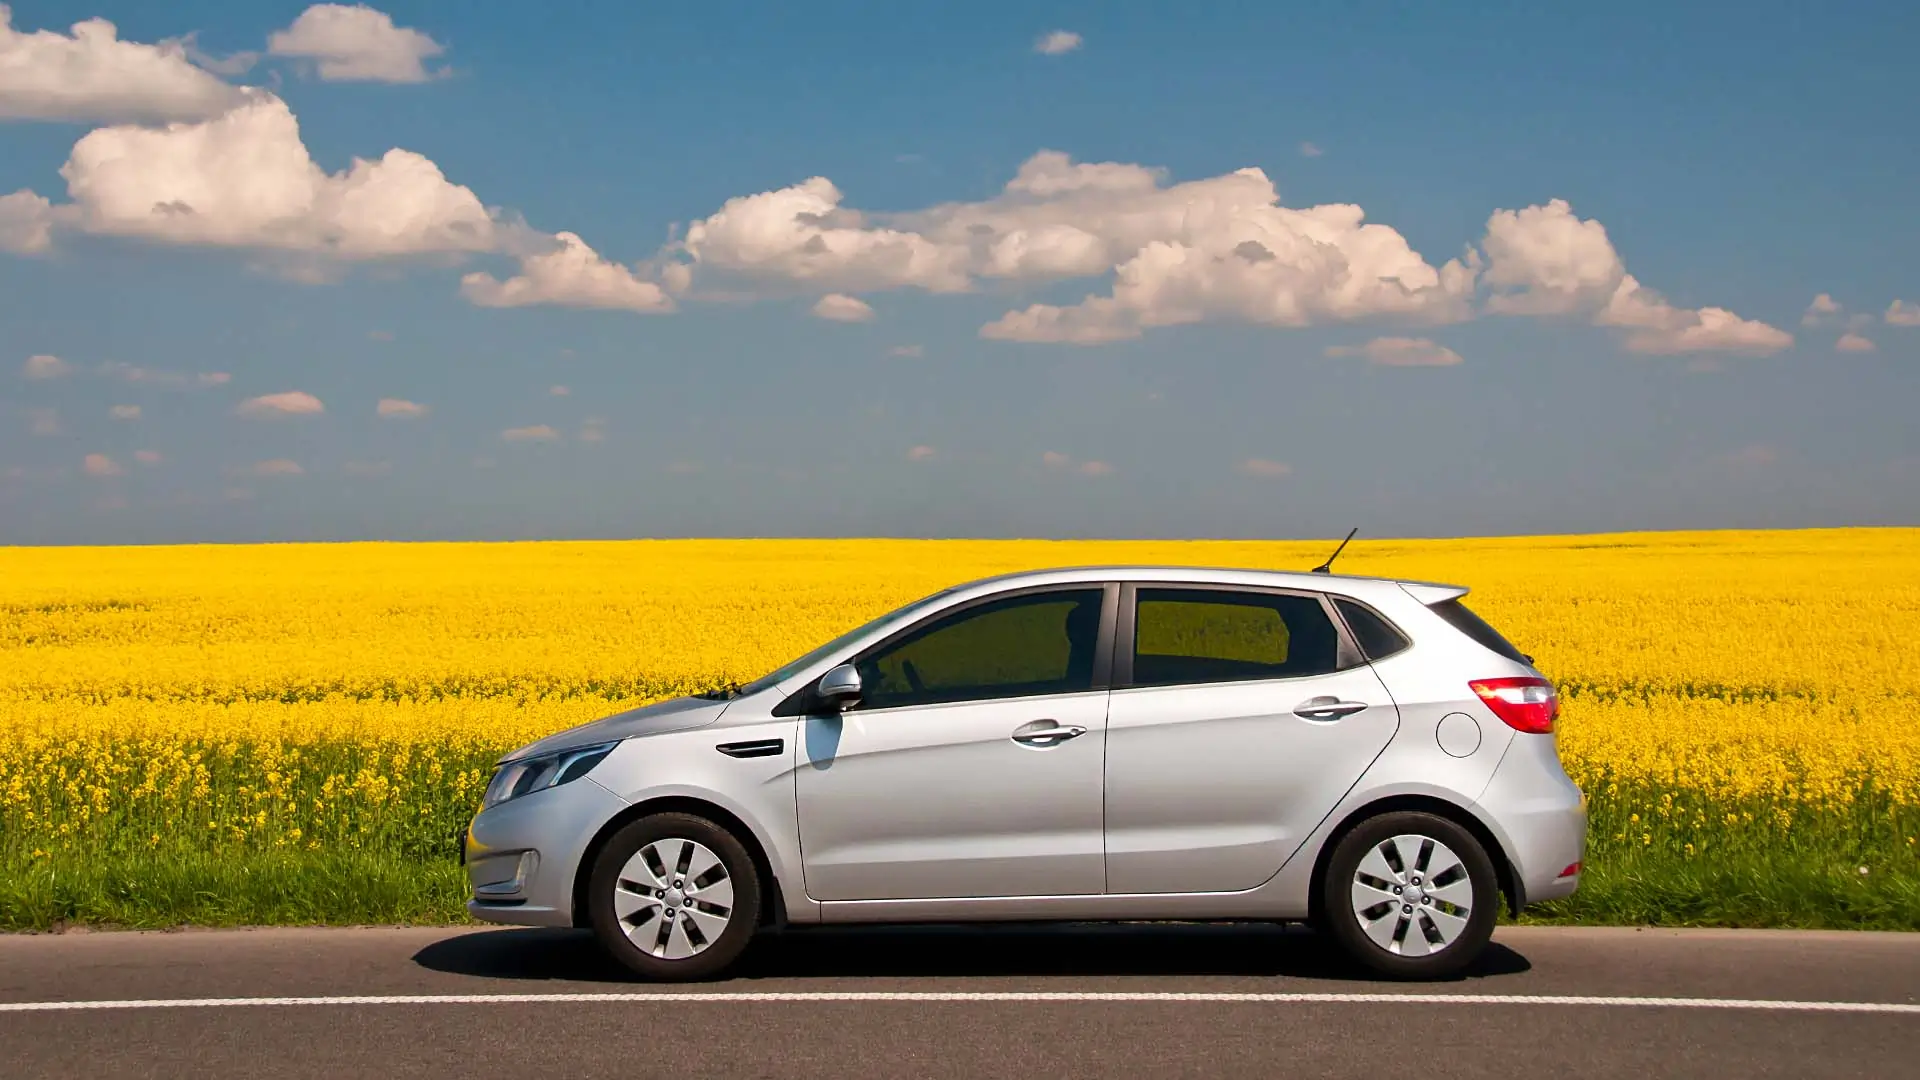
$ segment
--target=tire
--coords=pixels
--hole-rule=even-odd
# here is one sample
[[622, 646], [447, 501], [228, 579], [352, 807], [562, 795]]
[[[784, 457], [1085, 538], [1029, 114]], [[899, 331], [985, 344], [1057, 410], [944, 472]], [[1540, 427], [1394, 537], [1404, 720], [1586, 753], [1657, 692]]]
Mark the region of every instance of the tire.
[[1478, 959], [1491, 939], [1501, 900], [1495, 870], [1489, 854], [1472, 833], [1451, 820], [1425, 812], [1391, 812], [1365, 820], [1341, 837], [1330, 858], [1323, 884], [1319, 914], [1325, 928], [1351, 958], [1374, 973], [1396, 979], [1434, 979], [1455, 976]]
[[594, 861], [588, 896], [589, 920], [602, 947], [643, 979], [672, 982], [708, 979], [721, 975], [736, 962], [749, 943], [759, 923], [762, 889], [754, 863], [742, 843], [727, 829], [707, 819], [686, 813], [659, 813], [636, 820], [615, 833]]

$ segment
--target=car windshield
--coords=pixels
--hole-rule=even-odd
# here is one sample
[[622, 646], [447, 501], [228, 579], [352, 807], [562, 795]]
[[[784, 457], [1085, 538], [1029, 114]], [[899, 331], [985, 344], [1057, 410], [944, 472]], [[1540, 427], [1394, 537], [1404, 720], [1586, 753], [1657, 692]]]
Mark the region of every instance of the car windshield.
[[906, 619], [950, 595], [955, 590], [950, 588], [920, 599], [854, 628], [778, 668], [745, 684], [731, 687], [701, 696], [728, 699], [755, 693], [793, 677], [798, 672], [816, 664], [846, 647], [851, 642], [885, 625]]

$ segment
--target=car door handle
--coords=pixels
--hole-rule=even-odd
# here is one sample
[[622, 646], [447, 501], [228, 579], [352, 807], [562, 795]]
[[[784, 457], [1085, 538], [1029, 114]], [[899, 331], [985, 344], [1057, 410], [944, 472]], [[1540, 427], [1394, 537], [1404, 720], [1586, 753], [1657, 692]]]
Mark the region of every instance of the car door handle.
[[1341, 718], [1367, 709], [1369, 705], [1363, 702], [1345, 701], [1333, 696], [1317, 696], [1301, 703], [1293, 709], [1294, 714], [1303, 718], [1313, 720], [1329, 720]]
[[1012, 740], [1025, 746], [1042, 749], [1056, 746], [1086, 733], [1087, 728], [1076, 725], [1060, 725], [1051, 720], [1040, 720], [1021, 726], [1011, 736]]

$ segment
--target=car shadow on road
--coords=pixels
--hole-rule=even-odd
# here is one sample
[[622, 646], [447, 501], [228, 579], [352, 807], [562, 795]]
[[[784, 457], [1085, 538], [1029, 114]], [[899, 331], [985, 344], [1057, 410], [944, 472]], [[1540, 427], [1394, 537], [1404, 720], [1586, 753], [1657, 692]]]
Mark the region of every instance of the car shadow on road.
[[[744, 956], [735, 980], [859, 977], [885, 978], [1067, 976], [1258, 976], [1327, 981], [1373, 981], [1342, 956], [1332, 942], [1305, 929], [1261, 924], [1153, 924], [984, 925], [810, 928], [764, 934]], [[430, 970], [485, 978], [582, 982], [632, 982], [635, 977], [601, 951], [590, 932], [541, 929], [478, 930], [432, 943], [415, 954], [413, 961]], [[1495, 941], [1460, 979], [1519, 974], [1532, 967], [1524, 956]]]

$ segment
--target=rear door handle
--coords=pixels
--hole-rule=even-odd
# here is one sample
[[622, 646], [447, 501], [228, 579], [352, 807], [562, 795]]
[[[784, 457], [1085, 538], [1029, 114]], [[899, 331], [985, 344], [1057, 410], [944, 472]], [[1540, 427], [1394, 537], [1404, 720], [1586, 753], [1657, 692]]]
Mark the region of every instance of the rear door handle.
[[1369, 705], [1363, 702], [1345, 701], [1333, 696], [1317, 696], [1301, 703], [1293, 709], [1294, 714], [1303, 718], [1313, 720], [1329, 720], [1338, 719], [1367, 709]]
[[1060, 725], [1054, 720], [1038, 720], [1021, 726], [1010, 736], [1015, 742], [1028, 747], [1043, 749], [1056, 746], [1086, 733], [1087, 728], [1076, 725]]

